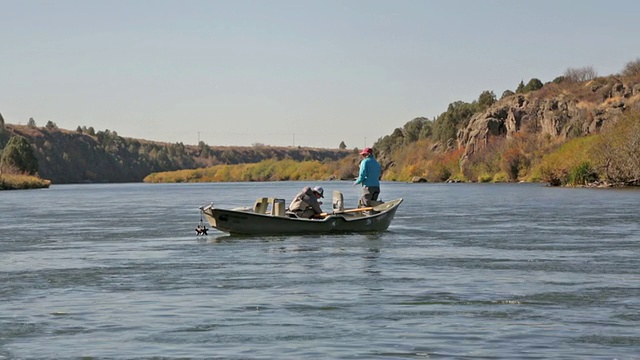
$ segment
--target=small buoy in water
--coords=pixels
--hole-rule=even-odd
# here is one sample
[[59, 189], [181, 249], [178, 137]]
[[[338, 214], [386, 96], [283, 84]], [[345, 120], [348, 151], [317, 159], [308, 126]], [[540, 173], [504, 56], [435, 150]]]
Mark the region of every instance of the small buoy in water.
[[205, 226], [201, 224], [200, 224], [195, 228], [196, 234], [197, 235], [207, 235], [208, 228]]

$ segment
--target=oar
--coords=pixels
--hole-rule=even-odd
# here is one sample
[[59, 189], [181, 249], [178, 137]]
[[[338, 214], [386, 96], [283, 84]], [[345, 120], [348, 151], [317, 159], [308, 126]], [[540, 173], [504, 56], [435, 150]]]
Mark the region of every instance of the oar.
[[324, 217], [335, 214], [349, 213], [358, 212], [368, 211], [373, 210], [373, 207], [362, 207], [364, 208], [347, 209], [347, 210], [332, 212], [334, 213], [322, 213], [317, 216], [319, 216]]

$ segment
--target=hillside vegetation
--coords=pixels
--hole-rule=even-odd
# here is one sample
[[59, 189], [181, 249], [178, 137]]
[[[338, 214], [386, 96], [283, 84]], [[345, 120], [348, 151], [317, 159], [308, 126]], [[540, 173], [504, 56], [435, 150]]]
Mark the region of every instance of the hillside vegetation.
[[[54, 183], [139, 182], [153, 172], [203, 168], [208, 166], [255, 163], [265, 160], [317, 161], [336, 161], [350, 155], [352, 151], [336, 149], [321, 149], [298, 147], [275, 147], [263, 146], [241, 147], [212, 147], [202, 142], [197, 146], [174, 143], [173, 144], [121, 137], [114, 131], [96, 131], [92, 128], [80, 127], [74, 131], [59, 128], [50, 121], [45, 127], [37, 127], [32, 118], [28, 125], [5, 124], [4, 128], [7, 138], [24, 138], [32, 147], [39, 176], [50, 180]], [[0, 150], [9, 142], [0, 140]]]
[[514, 91], [506, 90], [498, 100], [492, 91], [485, 91], [472, 103], [460, 101], [450, 104], [446, 111], [433, 119], [415, 118], [374, 144], [379, 158], [387, 170], [384, 175], [385, 180], [411, 181], [541, 181], [556, 185], [579, 185], [597, 183], [616, 185], [638, 185], [640, 179], [640, 59], [628, 63], [622, 73], [598, 78], [591, 67], [567, 70], [565, 74], [544, 85], [539, 79], [532, 79], [525, 85], [522, 81]]
[[[476, 182], [521, 181], [540, 181], [555, 185], [640, 185], [640, 58], [628, 63], [620, 74], [599, 77], [592, 67], [570, 68], [562, 75], [546, 83], [534, 78], [525, 83], [521, 81], [514, 90], [504, 90], [499, 100], [493, 91], [485, 90], [473, 102], [455, 101], [444, 112], [432, 119], [421, 117], [415, 118], [374, 143], [374, 152], [383, 167], [383, 181], [472, 181]], [[0, 114], [0, 174], [38, 175], [55, 183], [106, 182], [138, 182], [253, 181], [347, 179], [356, 177], [359, 161], [358, 150], [328, 149], [259, 146], [247, 147], [214, 147], [202, 142], [196, 146], [164, 143], [120, 137], [115, 131], [100, 131], [80, 126], [74, 131], [59, 129], [52, 121], [39, 128], [31, 118], [26, 125], [5, 124]]]

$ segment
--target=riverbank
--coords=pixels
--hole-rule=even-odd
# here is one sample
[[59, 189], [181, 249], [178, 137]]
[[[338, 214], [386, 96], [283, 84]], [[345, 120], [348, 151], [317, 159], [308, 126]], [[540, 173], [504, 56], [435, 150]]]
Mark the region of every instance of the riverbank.
[[44, 179], [34, 176], [27, 175], [5, 174], [0, 174], [0, 190], [10, 190], [31, 189], [35, 189], [48, 188], [52, 182], [50, 180]]

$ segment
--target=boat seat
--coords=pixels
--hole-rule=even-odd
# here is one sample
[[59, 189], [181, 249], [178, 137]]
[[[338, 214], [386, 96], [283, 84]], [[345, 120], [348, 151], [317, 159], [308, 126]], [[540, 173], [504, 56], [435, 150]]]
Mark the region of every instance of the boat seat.
[[334, 190], [333, 193], [332, 204], [332, 208], [334, 212], [339, 212], [344, 211], [344, 205], [343, 194], [339, 191]]
[[258, 198], [255, 203], [253, 209], [255, 213], [261, 214], [265, 214], [268, 207], [268, 198], [264, 197], [262, 198]]

